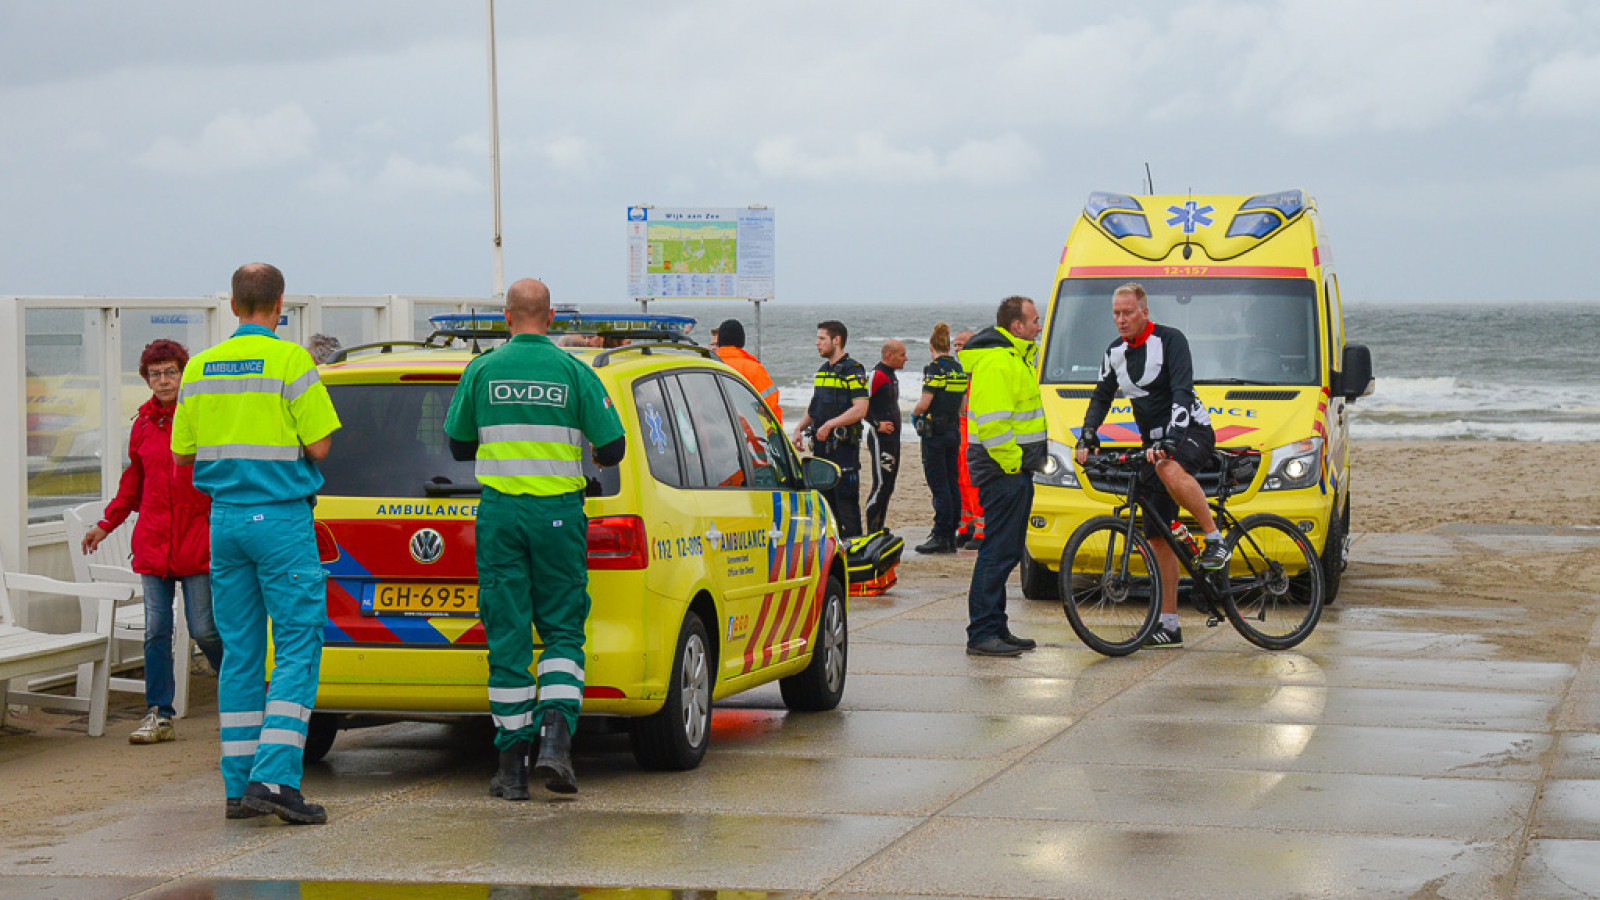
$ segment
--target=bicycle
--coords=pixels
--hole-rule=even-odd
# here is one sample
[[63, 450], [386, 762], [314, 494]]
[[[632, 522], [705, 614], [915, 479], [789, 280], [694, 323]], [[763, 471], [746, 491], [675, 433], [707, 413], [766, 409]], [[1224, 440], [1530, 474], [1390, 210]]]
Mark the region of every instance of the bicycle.
[[[1308, 539], [1287, 518], [1264, 512], [1237, 519], [1226, 508], [1227, 498], [1252, 482], [1260, 461], [1259, 451], [1214, 450], [1220, 474], [1216, 498], [1209, 502], [1231, 554], [1228, 566], [1215, 572], [1200, 569], [1196, 553], [1172, 534], [1165, 522], [1157, 531], [1190, 576], [1191, 598], [1208, 617], [1207, 627], [1215, 627], [1225, 617], [1244, 638], [1263, 649], [1282, 650], [1296, 646], [1312, 633], [1321, 615], [1325, 590], [1320, 561]], [[1091, 454], [1083, 470], [1125, 500], [1109, 514], [1087, 520], [1075, 531], [1062, 554], [1060, 584], [1063, 607], [1074, 631], [1087, 646], [1107, 656], [1126, 656], [1140, 648], [1159, 623], [1162, 577], [1141, 524], [1153, 515], [1145, 495], [1147, 483], [1162, 491], [1159, 481], [1142, 477], [1148, 464], [1142, 449]]]

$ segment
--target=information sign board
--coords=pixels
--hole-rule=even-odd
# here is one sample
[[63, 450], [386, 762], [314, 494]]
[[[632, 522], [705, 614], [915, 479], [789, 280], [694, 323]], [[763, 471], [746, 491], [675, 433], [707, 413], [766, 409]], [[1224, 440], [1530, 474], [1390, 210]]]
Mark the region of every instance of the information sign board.
[[628, 208], [628, 279], [630, 296], [643, 300], [662, 298], [737, 298], [763, 300], [774, 297], [774, 215], [770, 208], [668, 208], [637, 206]]

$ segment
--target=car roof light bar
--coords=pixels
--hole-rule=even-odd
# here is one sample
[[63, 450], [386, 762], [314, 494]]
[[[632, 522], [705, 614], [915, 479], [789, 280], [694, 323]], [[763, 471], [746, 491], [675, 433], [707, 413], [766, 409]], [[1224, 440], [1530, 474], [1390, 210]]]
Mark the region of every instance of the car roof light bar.
[[[584, 314], [570, 310], [558, 308], [548, 331], [549, 335], [592, 335], [664, 341], [689, 342], [689, 335], [697, 320], [690, 316], [651, 314]], [[443, 314], [429, 318], [435, 336], [480, 339], [506, 339], [510, 334], [502, 311]]]
[[1256, 195], [1249, 198], [1241, 204], [1240, 210], [1259, 209], [1274, 209], [1286, 220], [1292, 219], [1307, 207], [1304, 191], [1297, 189], [1273, 193]]
[[1098, 220], [1101, 214], [1107, 210], [1115, 209], [1130, 210], [1137, 212], [1143, 212], [1142, 208], [1136, 199], [1131, 196], [1108, 192], [1092, 192], [1087, 199], [1085, 206], [1085, 214], [1092, 220]]

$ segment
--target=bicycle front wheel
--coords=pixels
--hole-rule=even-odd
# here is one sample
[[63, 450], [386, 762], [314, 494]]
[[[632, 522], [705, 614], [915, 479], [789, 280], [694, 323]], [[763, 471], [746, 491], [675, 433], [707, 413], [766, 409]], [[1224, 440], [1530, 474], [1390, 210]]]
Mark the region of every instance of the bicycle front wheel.
[[1064, 550], [1060, 572], [1060, 594], [1071, 628], [1086, 645], [1107, 656], [1125, 656], [1138, 650], [1157, 624], [1161, 597], [1160, 571], [1154, 564], [1151, 549], [1145, 537], [1135, 529], [1130, 536], [1126, 520], [1103, 515], [1086, 521], [1076, 530]]
[[1231, 556], [1225, 579], [1219, 578], [1226, 616], [1240, 634], [1255, 645], [1271, 650], [1283, 650], [1296, 646], [1309, 636], [1319, 620], [1325, 598], [1323, 576], [1319, 560], [1309, 540], [1289, 521], [1272, 513], [1246, 516], [1226, 537]]

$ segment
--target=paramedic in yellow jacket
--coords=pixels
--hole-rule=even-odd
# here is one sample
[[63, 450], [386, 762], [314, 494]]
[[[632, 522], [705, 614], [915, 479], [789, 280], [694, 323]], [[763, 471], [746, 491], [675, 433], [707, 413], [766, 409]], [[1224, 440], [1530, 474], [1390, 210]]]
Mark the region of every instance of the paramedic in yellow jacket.
[[968, 655], [1011, 658], [1036, 647], [1035, 641], [1012, 634], [1006, 615], [1006, 582], [1013, 568], [1021, 561], [1033, 494], [1032, 473], [1042, 469], [1047, 453], [1047, 427], [1038, 384], [1036, 339], [1041, 331], [1040, 315], [1031, 299], [1015, 295], [1004, 300], [997, 310], [995, 327], [984, 329], [967, 342], [958, 357], [970, 380], [967, 413], [967, 460], [970, 479], [977, 488], [984, 513], [986, 535], [973, 570], [969, 594]]
[[[229, 339], [194, 356], [184, 370], [173, 424], [172, 449], [177, 465], [194, 464], [193, 485], [212, 498], [210, 528], [214, 619], [226, 649], [217, 687], [227, 819], [249, 818], [269, 813], [295, 825], [326, 822], [324, 808], [305, 801], [299, 790], [307, 728], [315, 702], [326, 619], [325, 576], [316, 546], [311, 506], [323, 480], [313, 461], [326, 458], [340, 421], [307, 350], [274, 334], [281, 317], [284, 283], [281, 271], [264, 263], [240, 266], [232, 278], [232, 308], [241, 325]], [[269, 619], [275, 659], [269, 688], [265, 670]]]

